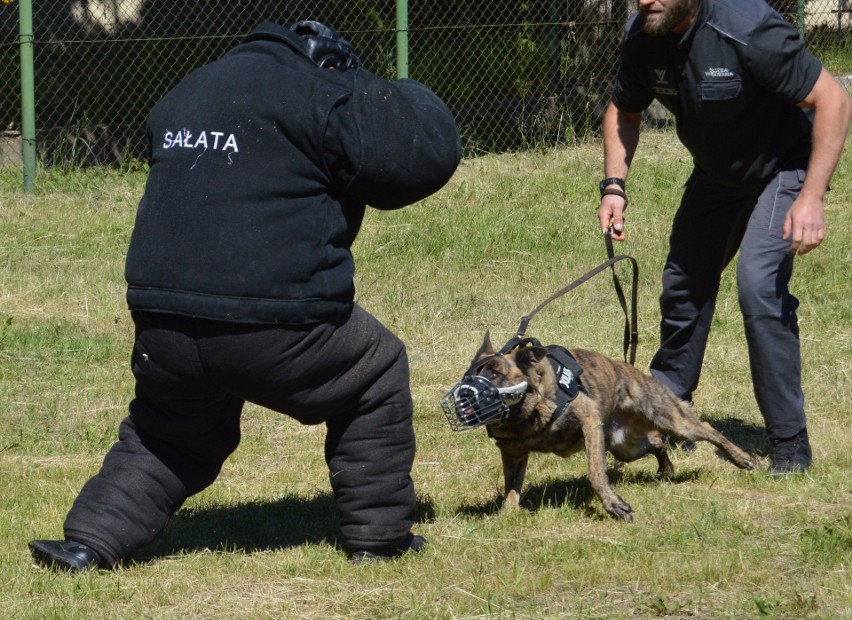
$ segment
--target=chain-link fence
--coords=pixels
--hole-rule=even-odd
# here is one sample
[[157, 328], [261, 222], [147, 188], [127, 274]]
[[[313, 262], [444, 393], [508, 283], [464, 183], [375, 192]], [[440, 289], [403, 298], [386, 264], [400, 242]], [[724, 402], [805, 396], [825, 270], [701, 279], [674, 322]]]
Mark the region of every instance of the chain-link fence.
[[[597, 126], [614, 70], [622, 27], [636, 0], [293, 0], [40, 0], [33, 3], [33, 31], [36, 144], [39, 161], [44, 165], [116, 164], [145, 157], [141, 128], [153, 104], [172, 86], [194, 68], [224, 54], [255, 24], [265, 19], [288, 23], [304, 18], [317, 19], [335, 27], [353, 43], [367, 68], [391, 78], [397, 71], [397, 14], [403, 6], [408, 10], [407, 74], [428, 84], [449, 102], [460, 123], [467, 155], [563, 143]], [[0, 0], [0, 165], [20, 165], [21, 84], [18, 8], [16, 0]], [[801, 31], [812, 50], [839, 58], [851, 69], [852, 33], [852, 0], [775, 0], [771, 2]]]

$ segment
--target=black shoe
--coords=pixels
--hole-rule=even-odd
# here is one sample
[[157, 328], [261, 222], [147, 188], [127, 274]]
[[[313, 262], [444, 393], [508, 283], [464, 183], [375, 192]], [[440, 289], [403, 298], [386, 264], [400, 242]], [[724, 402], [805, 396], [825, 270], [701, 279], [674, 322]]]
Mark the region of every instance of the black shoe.
[[396, 544], [388, 547], [368, 550], [356, 550], [351, 552], [350, 559], [353, 564], [359, 564], [374, 561], [385, 561], [399, 556], [409, 551], [418, 552], [424, 549], [427, 543], [426, 539], [421, 536], [409, 532], [403, 540]]
[[101, 561], [97, 553], [85, 545], [71, 541], [41, 540], [36, 540], [29, 543], [29, 547], [35, 561], [42, 566], [70, 572], [79, 572], [100, 566]]
[[805, 472], [812, 464], [812, 453], [808, 438], [807, 430], [804, 429], [796, 435], [790, 438], [778, 440], [772, 440], [773, 451], [769, 473], [773, 475], [781, 475]]

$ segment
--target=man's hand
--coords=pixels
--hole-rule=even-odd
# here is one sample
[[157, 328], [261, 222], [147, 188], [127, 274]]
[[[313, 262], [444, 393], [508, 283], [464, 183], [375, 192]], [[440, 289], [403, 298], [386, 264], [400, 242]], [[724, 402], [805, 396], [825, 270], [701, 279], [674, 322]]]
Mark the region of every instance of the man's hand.
[[806, 254], [820, 245], [824, 238], [825, 233], [824, 220], [824, 209], [822, 200], [808, 198], [804, 193], [796, 199], [786, 215], [783, 231], [783, 239], [791, 239], [791, 252], [795, 254]]
[[791, 240], [791, 253], [806, 254], [821, 244], [825, 234], [823, 197], [837, 164], [846, 140], [852, 107], [848, 94], [838, 81], [823, 68], [819, 77], [811, 91], [799, 105], [803, 108], [814, 110], [811, 153], [802, 190], [788, 212], [784, 222], [783, 237]]
[[600, 208], [598, 214], [603, 233], [611, 229], [612, 233], [611, 238], [617, 241], [623, 241], [627, 238], [624, 229], [624, 213], [626, 205], [626, 201], [621, 197], [614, 195], [605, 195], [601, 200]]
[[[606, 110], [603, 121], [604, 155], [604, 176], [607, 180], [611, 178], [627, 179], [629, 168], [638, 144], [641, 120], [641, 113], [627, 112], [620, 110], [611, 101]], [[598, 214], [601, 227], [604, 232], [612, 228], [611, 238], [618, 241], [624, 241], [626, 237], [624, 230], [624, 214], [627, 204], [626, 198], [615, 194], [607, 194], [604, 190]], [[610, 185], [607, 189], [618, 189], [617, 185]]]

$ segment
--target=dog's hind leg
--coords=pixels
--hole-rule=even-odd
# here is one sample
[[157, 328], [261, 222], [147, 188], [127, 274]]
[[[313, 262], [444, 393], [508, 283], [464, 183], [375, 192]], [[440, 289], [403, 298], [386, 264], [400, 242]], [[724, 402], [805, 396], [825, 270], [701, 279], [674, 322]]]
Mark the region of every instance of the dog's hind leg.
[[752, 471], [757, 469], [757, 462], [749, 455], [730, 441], [720, 432], [715, 429], [707, 423], [699, 422], [707, 434], [707, 441], [711, 443], [717, 447], [729, 461], [739, 468]]
[[658, 461], [658, 470], [655, 477], [659, 480], [668, 480], [674, 477], [674, 467], [668, 455], [668, 450], [664, 440], [658, 432], [653, 431], [648, 435], [648, 440], [652, 447], [652, 453]]
[[519, 456], [511, 455], [501, 448], [501, 455], [503, 468], [505, 488], [504, 501], [504, 507], [518, 507], [520, 503], [521, 492], [529, 456], [529, 453]]
[[658, 411], [654, 418], [657, 428], [664, 433], [685, 441], [706, 441], [717, 447], [730, 462], [741, 469], [754, 470], [757, 466], [753, 458], [726, 438], [723, 434], [708, 424], [700, 421], [695, 415], [689, 405], [677, 399], [672, 394], [671, 409], [667, 415], [660, 415]]

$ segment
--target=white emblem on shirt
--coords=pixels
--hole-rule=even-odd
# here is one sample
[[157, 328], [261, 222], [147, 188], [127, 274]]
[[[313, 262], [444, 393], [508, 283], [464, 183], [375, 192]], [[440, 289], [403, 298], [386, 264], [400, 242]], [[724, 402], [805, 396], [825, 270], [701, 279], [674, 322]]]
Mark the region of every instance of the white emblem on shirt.
[[728, 68], [710, 67], [705, 72], [705, 76], [712, 78], [725, 78], [734, 77], [734, 73]]
[[183, 128], [175, 133], [166, 129], [163, 140], [163, 148], [167, 149], [174, 148], [188, 148], [192, 149], [201, 148], [205, 150], [209, 148], [214, 150], [229, 151], [235, 153], [239, 151], [236, 138], [233, 133], [229, 134], [219, 131], [209, 131], [203, 130], [196, 136], [189, 128]]

